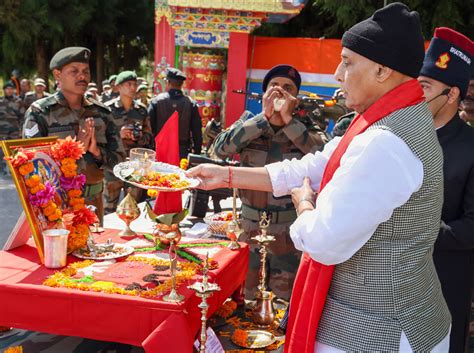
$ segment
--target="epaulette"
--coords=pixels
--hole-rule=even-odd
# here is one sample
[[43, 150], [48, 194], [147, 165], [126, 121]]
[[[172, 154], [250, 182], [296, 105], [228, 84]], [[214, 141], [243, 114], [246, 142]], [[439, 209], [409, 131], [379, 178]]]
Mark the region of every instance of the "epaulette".
[[110, 113], [111, 110], [110, 109], [107, 105], [92, 98], [83, 98], [87, 101], [93, 104], [93, 105], [101, 108], [108, 113]]
[[136, 100], [134, 101], [136, 105], [140, 108], [142, 108], [146, 110], [147, 110], [148, 107], [140, 101], [138, 100]]
[[115, 97], [117, 98], [114, 98], [105, 102], [106, 103], [100, 103], [106, 106], [110, 109], [109, 107], [115, 103], [119, 98], [120, 100], [120, 97]]
[[53, 105], [58, 104], [58, 100], [56, 99], [55, 95], [51, 95], [37, 100], [31, 104], [30, 108], [35, 111], [46, 112], [46, 108]]

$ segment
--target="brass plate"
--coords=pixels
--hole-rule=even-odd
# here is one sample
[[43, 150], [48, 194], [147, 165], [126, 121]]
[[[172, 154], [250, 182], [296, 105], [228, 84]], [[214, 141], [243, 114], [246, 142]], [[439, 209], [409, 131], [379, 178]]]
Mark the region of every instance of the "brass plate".
[[245, 345], [243, 345], [234, 341], [233, 336], [230, 337], [234, 344], [241, 346], [245, 348], [255, 349], [262, 348], [266, 347], [272, 344], [276, 341], [276, 337], [271, 333], [267, 331], [261, 330], [245, 330], [248, 335], [247, 341]]

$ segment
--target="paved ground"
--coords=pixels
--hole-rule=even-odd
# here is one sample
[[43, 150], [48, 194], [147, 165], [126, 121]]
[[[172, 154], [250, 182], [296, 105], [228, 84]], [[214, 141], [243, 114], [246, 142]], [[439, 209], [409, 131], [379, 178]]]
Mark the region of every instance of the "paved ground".
[[2, 248], [17, 220], [22, 211], [22, 207], [14, 184], [10, 176], [6, 176], [0, 173], [0, 249]]

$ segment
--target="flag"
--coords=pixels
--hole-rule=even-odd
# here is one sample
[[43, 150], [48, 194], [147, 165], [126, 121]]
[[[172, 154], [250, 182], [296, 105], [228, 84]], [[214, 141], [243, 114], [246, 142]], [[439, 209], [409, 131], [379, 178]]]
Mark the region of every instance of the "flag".
[[[174, 165], [179, 167], [180, 163], [179, 144], [179, 115], [176, 110], [168, 119], [160, 131], [155, 138], [156, 154], [156, 160], [162, 162]], [[171, 213], [176, 213], [182, 211], [182, 191], [177, 192], [159, 192], [154, 207], [154, 211], [157, 215]]]

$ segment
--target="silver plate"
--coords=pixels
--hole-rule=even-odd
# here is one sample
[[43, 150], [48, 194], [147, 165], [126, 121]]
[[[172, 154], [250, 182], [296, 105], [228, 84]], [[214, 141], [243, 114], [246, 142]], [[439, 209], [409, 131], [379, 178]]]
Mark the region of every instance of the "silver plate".
[[151, 162], [150, 171], [155, 172], [166, 174], [172, 174], [172, 173], [180, 175], [181, 178], [187, 181], [190, 185], [186, 187], [180, 188], [171, 188], [151, 186], [147, 186], [127, 179], [134, 171], [139, 169], [137, 161], [128, 161], [117, 164], [113, 169], [114, 175], [123, 181], [140, 188], [168, 192], [182, 191], [191, 188], [196, 188], [199, 184], [199, 179], [190, 178], [186, 177], [183, 170], [176, 166], [165, 163], [159, 162]]
[[266, 347], [272, 344], [276, 341], [276, 337], [271, 333], [267, 331], [261, 330], [246, 330], [248, 337], [245, 345], [238, 343], [234, 341], [233, 337], [230, 339], [237, 345], [246, 348], [257, 349]]
[[107, 260], [119, 258], [131, 255], [134, 251], [133, 247], [117, 244], [115, 244], [114, 249], [111, 251], [104, 254], [100, 256], [88, 256], [82, 253], [81, 253], [80, 249], [75, 251], [71, 254], [81, 259], [94, 260]]

